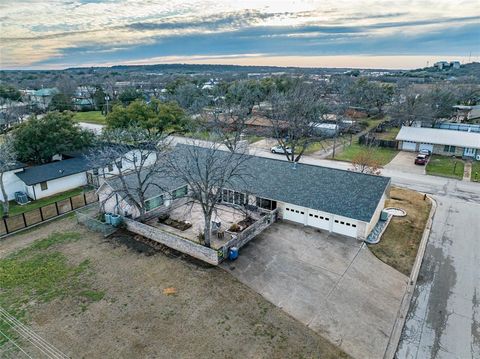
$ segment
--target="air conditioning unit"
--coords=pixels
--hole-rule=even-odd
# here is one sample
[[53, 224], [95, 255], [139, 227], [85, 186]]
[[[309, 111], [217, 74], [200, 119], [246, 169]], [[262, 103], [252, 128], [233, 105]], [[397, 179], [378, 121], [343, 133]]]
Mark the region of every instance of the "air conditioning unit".
[[29, 203], [30, 201], [26, 193], [19, 191], [20, 192], [15, 192], [15, 200], [17, 203], [21, 205]]

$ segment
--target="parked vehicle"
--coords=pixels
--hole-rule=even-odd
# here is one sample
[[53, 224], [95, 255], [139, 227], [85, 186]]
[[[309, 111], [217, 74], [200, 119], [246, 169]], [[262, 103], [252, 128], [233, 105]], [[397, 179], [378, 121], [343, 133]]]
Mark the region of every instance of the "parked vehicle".
[[423, 154], [419, 154], [415, 159], [415, 164], [418, 165], [426, 165], [428, 161], [428, 156]]
[[292, 151], [290, 147], [286, 147], [285, 150], [282, 146], [279, 145], [271, 147], [271, 152], [275, 154], [286, 154], [284, 153], [292, 154]]
[[431, 151], [426, 149], [423, 149], [419, 151], [420, 156], [421, 155], [424, 155], [428, 157], [431, 155]]

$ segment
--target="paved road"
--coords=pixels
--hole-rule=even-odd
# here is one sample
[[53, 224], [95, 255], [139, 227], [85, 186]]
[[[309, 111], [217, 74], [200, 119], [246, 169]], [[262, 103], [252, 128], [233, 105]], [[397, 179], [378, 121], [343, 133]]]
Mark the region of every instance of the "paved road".
[[[397, 358], [443, 358], [480, 359], [480, 184], [419, 174], [414, 174], [395, 169], [385, 168], [381, 174], [392, 178], [392, 184], [431, 194], [438, 204], [437, 211], [434, 217], [431, 234], [410, 309], [397, 354]], [[332, 161], [306, 156], [300, 162], [342, 169], [350, 169], [350, 163]], [[261, 149], [255, 149], [255, 155], [280, 159], [286, 158]]]

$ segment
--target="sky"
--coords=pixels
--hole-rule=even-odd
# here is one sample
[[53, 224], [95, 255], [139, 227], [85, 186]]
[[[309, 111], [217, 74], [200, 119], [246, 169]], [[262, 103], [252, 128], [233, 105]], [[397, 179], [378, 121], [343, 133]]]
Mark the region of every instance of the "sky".
[[480, 1], [380, 0], [275, 0], [47, 0], [0, 0], [0, 69], [55, 69], [71, 67], [171, 63], [196, 63], [322, 67], [390, 68], [419, 68], [440, 60], [480, 61]]

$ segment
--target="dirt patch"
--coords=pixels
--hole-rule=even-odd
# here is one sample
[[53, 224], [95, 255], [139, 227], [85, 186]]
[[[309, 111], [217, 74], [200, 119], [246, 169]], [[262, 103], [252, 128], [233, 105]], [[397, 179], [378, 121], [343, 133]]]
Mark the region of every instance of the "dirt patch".
[[380, 243], [373, 245], [369, 245], [369, 249], [381, 260], [406, 275], [409, 276], [415, 260], [431, 207], [431, 202], [425, 198], [423, 194], [415, 191], [393, 187], [391, 190], [391, 198], [385, 202], [387, 207], [397, 207], [406, 211], [407, 215], [404, 217], [393, 217], [382, 237]]
[[[166, 254], [158, 248], [149, 249], [146, 243], [134, 244], [127, 232], [119, 232], [113, 237], [106, 240], [100, 235], [86, 231], [73, 221], [72, 228], [83, 233], [79, 240], [56, 245], [55, 250], [60, 252], [70, 260], [81, 263], [88, 261], [91, 271], [90, 286], [95, 289], [95, 299], [87, 307], [79, 305], [78, 298], [66, 296], [47, 303], [31, 303], [28, 309], [28, 322], [37, 332], [68, 355], [77, 358], [297, 358], [339, 358], [347, 356], [320, 336], [286, 314], [220, 268], [199, 266], [191, 260]], [[83, 294], [93, 297], [88, 291]]]

